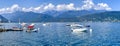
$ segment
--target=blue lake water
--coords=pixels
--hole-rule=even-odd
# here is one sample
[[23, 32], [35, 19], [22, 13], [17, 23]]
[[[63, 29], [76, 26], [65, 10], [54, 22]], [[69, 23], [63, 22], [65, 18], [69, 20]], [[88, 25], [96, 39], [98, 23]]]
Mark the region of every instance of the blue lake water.
[[[85, 23], [77, 22], [77, 23], [86, 25], [90, 25], [91, 26], [90, 28], [94, 31], [90, 32], [86, 32], [76, 33], [71, 32], [71, 28], [67, 26], [66, 25], [66, 24], [70, 24], [70, 22], [65, 22], [67, 23], [49, 23], [48, 25], [44, 26], [43, 27], [43, 23], [35, 23], [36, 26], [34, 27], [39, 28], [41, 29], [37, 32], [33, 32], [17, 31], [12, 31], [4, 32], [0, 32], [0, 46], [111, 46], [115, 45], [116, 46], [120, 46], [120, 23], [118, 22], [89, 22]], [[19, 27], [20, 25], [17, 23], [2, 23], [2, 25], [3, 25], [7, 28], [11, 28], [15, 26]]]

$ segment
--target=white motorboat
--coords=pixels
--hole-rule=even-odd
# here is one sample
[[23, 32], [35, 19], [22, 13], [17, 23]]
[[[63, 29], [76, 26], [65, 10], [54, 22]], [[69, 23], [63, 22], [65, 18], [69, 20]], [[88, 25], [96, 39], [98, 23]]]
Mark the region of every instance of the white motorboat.
[[34, 29], [31, 31], [35, 32], [38, 32], [39, 31], [39, 27], [38, 29]]
[[48, 24], [44, 23], [43, 26], [46, 26]]
[[80, 28], [76, 29], [72, 29], [73, 32], [85, 32], [89, 29], [85, 28]]
[[72, 27], [77, 26], [81, 26], [84, 27], [82, 26], [86, 27], [90, 27], [90, 25], [83, 25], [72, 23], [74, 24], [66, 24], [66, 26], [71, 26]]
[[50, 26], [50, 23], [44, 23], [41, 25], [46, 26]]
[[88, 31], [88, 28], [82, 25], [78, 24], [74, 24], [72, 25], [71, 26], [71, 30], [74, 32], [84, 32]]
[[78, 26], [82, 26], [84, 25], [77, 24], [73, 24], [69, 26], [72, 26], [70, 27]]
[[68, 24], [65, 26], [72, 26], [70, 27], [78, 26], [82, 26], [84, 25], [76, 24]]
[[25, 31], [27, 32], [37, 32], [41, 29], [39, 28], [35, 29]]
[[21, 26], [24, 27], [28, 24], [27, 23], [23, 23], [25, 22], [21, 23]]

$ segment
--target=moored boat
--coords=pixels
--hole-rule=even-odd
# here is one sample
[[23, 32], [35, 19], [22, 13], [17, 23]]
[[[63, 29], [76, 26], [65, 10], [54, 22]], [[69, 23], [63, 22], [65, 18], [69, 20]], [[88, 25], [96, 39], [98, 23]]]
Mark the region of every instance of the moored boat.
[[34, 27], [35, 24], [32, 24], [27, 27], [27, 31], [25, 32], [38, 32], [39, 30], [39, 28], [35, 28], [35, 25]]
[[78, 24], [72, 24], [71, 26], [71, 30], [74, 32], [87, 32], [89, 30], [86, 26]]
[[32, 24], [27, 27], [27, 32], [29, 32], [34, 29], [34, 24]]

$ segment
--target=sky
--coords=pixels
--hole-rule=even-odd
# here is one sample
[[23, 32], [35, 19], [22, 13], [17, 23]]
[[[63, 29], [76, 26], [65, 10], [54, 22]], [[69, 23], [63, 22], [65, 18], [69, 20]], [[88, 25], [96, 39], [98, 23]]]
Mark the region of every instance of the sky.
[[19, 11], [17, 10], [22, 11], [28, 12], [31, 11], [40, 13], [43, 12], [50, 10], [62, 11], [65, 10], [92, 10], [90, 9], [99, 10], [105, 10], [116, 11], [120, 11], [120, 7], [119, 4], [120, 0], [0, 0], [0, 14], [6, 13], [10, 13], [15, 11]]

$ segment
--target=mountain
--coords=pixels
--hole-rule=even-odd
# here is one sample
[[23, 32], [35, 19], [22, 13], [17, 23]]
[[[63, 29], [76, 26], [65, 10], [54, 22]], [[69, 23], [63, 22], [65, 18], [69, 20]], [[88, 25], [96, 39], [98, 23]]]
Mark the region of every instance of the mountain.
[[50, 10], [48, 11], [43, 12], [43, 14], [47, 14], [53, 16], [53, 17], [57, 17], [58, 15], [63, 13], [67, 11], [60, 11]]
[[77, 17], [89, 14], [100, 13], [100, 12], [104, 12], [106, 11], [98, 10], [77, 10], [79, 11], [73, 10], [69, 10], [71, 11], [67, 11], [62, 13], [57, 16], [59, 18], [70, 18]]
[[71, 18], [80, 16], [90, 14], [96, 13], [105, 12], [105, 10], [74, 10], [62, 11], [48, 10], [50, 11], [46, 11], [42, 13], [45, 14], [47, 14], [53, 16], [53, 17], [62, 18]]
[[39, 22], [50, 21], [51, 18], [54, 18], [52, 16], [45, 14], [40, 13], [28, 12], [17, 11], [13, 13], [3, 14], [4, 17], [13, 22], [20, 22], [18, 21], [25, 22]]
[[92, 14], [81, 16], [78, 17], [80, 21], [113, 21], [117, 22], [120, 21], [120, 11], [109, 11], [105, 12]]
[[8, 22], [8, 20], [1, 15], [0, 16], [0, 21], [1, 23]]
[[[17, 11], [13, 13], [3, 14], [2, 16], [13, 22], [19, 22], [19, 20], [22, 22], [76, 22], [83, 21], [81, 22], [86, 21], [113, 21], [117, 22], [120, 21], [120, 11], [98, 11], [90, 10], [92, 11], [87, 11], [83, 10], [85, 11], [68, 11], [60, 12], [56, 11], [56, 13], [55, 12], [55, 10], [52, 14], [51, 12], [53, 11], [48, 12], [44, 13], [46, 12], [42, 13], [27, 12]], [[55, 14], [58, 14], [57, 16], [52, 16]]]
[[54, 21], [61, 22], [86, 22], [91, 21], [96, 22], [94, 21], [99, 21], [104, 22], [102, 21], [115, 22], [120, 22], [120, 11], [108, 11], [104, 12], [96, 13], [91, 14], [83, 15], [76, 17], [66, 18], [68, 17], [64, 18], [58, 18], [54, 19]]

